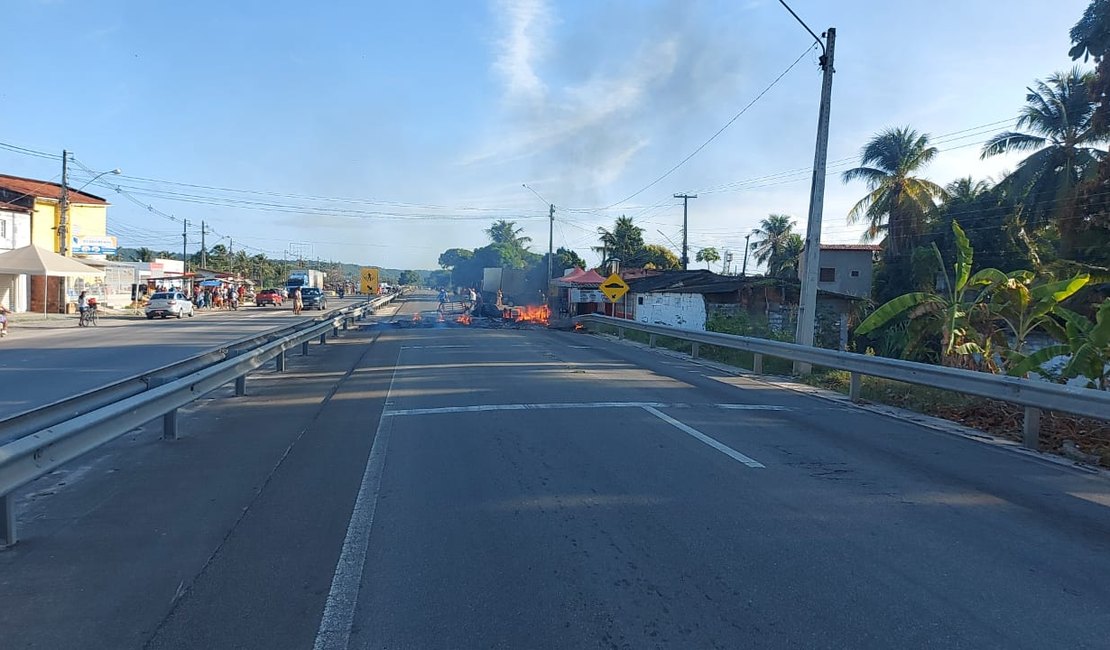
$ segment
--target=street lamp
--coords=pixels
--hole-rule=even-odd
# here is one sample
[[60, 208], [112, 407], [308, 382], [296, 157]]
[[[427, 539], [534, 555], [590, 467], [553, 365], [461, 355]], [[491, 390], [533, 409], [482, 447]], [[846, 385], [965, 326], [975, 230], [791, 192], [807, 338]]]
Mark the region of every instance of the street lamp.
[[[60, 204], [60, 220], [58, 231], [60, 241], [61, 255], [68, 255], [68, 208], [69, 200], [68, 198], [69, 190], [67, 182], [66, 154], [64, 151], [63, 158], [63, 174]], [[109, 174], [118, 175], [123, 172], [118, 168], [99, 173], [81, 186], [76, 191], [80, 192], [88, 186], [100, 178]]]

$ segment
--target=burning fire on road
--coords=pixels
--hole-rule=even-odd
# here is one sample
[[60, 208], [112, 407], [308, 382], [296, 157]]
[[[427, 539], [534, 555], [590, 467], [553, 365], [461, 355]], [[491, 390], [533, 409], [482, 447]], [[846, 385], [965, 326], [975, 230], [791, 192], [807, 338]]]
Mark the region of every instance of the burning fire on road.
[[548, 306], [544, 305], [539, 306], [523, 306], [507, 309], [508, 315], [506, 319], [518, 323], [531, 323], [543, 325], [549, 325], [551, 312]]

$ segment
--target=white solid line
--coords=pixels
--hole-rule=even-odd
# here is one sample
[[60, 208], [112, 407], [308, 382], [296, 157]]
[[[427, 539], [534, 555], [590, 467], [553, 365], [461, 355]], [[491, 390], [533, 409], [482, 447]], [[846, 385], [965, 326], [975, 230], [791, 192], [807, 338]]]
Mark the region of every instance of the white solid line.
[[[349, 644], [364, 566], [368, 550], [369, 539], [377, 504], [392, 425], [385, 413], [385, 405], [379, 421], [330, 588], [314, 645], [314, 650], [346, 650]], [[389, 403], [401, 354], [399, 350], [384, 403]]]
[[791, 407], [772, 405], [748, 404], [703, 404], [644, 402], [572, 402], [568, 403], [538, 403], [492, 404], [423, 408], [386, 411], [382, 417], [392, 417], [485, 412], [498, 411], [547, 410], [618, 408], [694, 408], [701, 407], [734, 410], [790, 411]]
[[383, 416], [405, 416], [485, 412], [498, 411], [544, 410], [567, 409], [624, 408], [642, 408], [646, 406], [654, 406], [665, 408], [672, 405], [650, 402], [586, 402], [584, 403], [532, 403], [510, 404], [493, 404], [398, 410], [386, 412]]
[[731, 448], [687, 425], [659, 411], [651, 406], [643, 406], [645, 410], [709, 446], [742, 463], [749, 467], [756, 468], [766, 468], [763, 464]]

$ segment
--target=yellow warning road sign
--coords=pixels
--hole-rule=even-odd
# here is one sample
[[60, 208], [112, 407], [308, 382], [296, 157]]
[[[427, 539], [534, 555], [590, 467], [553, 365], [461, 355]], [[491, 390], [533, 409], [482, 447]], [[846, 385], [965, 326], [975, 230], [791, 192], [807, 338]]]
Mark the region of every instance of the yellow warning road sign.
[[379, 269], [372, 267], [363, 267], [360, 276], [361, 280], [360, 287], [363, 294], [375, 295], [380, 292]]
[[610, 302], [614, 303], [622, 297], [628, 292], [629, 287], [620, 276], [614, 273], [605, 280], [599, 287], [601, 292], [607, 297]]

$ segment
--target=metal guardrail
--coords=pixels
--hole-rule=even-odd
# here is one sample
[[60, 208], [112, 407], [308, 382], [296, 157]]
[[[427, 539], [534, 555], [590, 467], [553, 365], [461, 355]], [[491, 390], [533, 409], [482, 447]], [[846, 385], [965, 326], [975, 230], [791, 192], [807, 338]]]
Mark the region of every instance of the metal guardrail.
[[[357, 304], [329, 311], [314, 319], [300, 321], [222, 344], [218, 347], [182, 360], [128, 377], [100, 387], [10, 416], [0, 421], [0, 445], [119, 400], [145, 391], [150, 388], [197, 371], [223, 360], [318, 323], [367, 306]], [[393, 297], [385, 297], [379, 304], [383, 304]]]
[[654, 347], [657, 335], [692, 342], [692, 356], [699, 356], [698, 344], [704, 344], [749, 352], [754, 355], [753, 371], [761, 375], [764, 356], [851, 372], [849, 396], [853, 401], [859, 401], [862, 376], [871, 376], [954, 391], [1025, 406], [1023, 445], [1037, 449], [1041, 410], [1058, 411], [1110, 422], [1110, 392], [1068, 386], [1046, 382], [907, 361], [818, 348], [764, 339], [711, 332], [687, 330], [591, 314], [575, 319], [587, 325], [599, 325], [617, 328], [619, 337], [624, 338], [624, 329], [649, 333], [649, 345]]
[[328, 334], [334, 335], [393, 299], [391, 295], [330, 312], [321, 317], [236, 341], [217, 350], [207, 352], [153, 371], [122, 380], [111, 385], [17, 415], [0, 422], [0, 549], [17, 541], [14, 491], [29, 482], [160, 416], [163, 420], [163, 438], [177, 438], [177, 409], [235, 380], [237, 396], [245, 394], [246, 375], [270, 361], [275, 361], [277, 371], [284, 371], [286, 351], [300, 344], [305, 355], [313, 338], [325, 344]]

